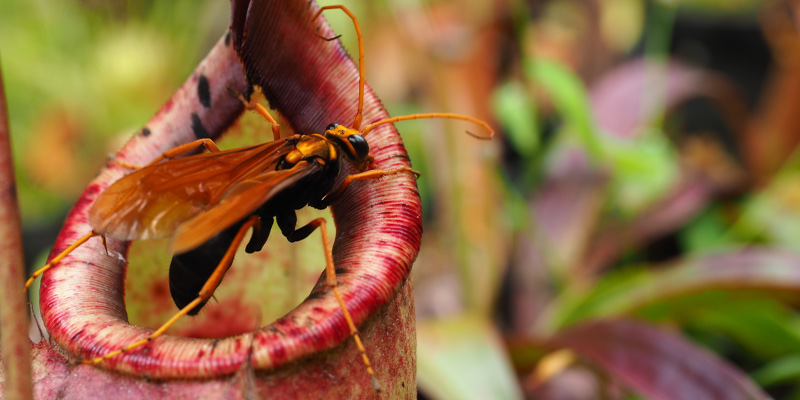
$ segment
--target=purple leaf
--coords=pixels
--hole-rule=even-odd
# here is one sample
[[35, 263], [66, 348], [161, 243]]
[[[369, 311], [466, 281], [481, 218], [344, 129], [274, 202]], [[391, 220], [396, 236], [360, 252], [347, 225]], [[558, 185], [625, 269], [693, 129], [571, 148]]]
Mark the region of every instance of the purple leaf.
[[726, 400], [765, 399], [770, 398], [752, 382], [745, 374], [683, 337], [640, 322], [624, 320], [609, 320], [577, 326], [559, 336], [556, 342], [573, 350], [637, 392], [651, 399], [679, 400], [710, 399]]

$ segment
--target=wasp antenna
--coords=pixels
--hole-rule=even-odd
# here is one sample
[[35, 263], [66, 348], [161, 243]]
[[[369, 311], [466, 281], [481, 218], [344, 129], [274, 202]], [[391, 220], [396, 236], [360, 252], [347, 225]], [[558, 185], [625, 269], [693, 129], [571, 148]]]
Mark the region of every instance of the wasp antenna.
[[494, 134], [494, 132], [492, 131], [489, 136], [482, 136], [474, 133], [468, 130], [465, 130], [465, 133], [470, 136], [479, 140], [490, 140], [493, 138]]
[[481, 126], [489, 133], [488, 137], [475, 134], [469, 131], [466, 131], [467, 134], [481, 140], [491, 140], [494, 136], [494, 131], [485, 121], [472, 117], [457, 114], [441, 113], [427, 113], [425, 114], [414, 114], [383, 119], [365, 126], [359, 131], [364, 137], [377, 126], [385, 124], [409, 120], [432, 118], [457, 119], [472, 122]]
[[333, 37], [328, 38], [318, 34], [316, 34], [316, 36], [323, 40], [328, 41], [333, 41], [338, 39], [341, 38], [342, 35], [340, 34]]
[[[343, 5], [331, 5], [320, 8], [318, 12], [314, 15], [313, 20], [315, 20], [321, 15], [323, 11], [331, 9], [340, 9], [350, 17], [354, 24], [358, 40], [359, 56], [359, 96], [357, 112], [351, 128], [357, 130], [360, 128], [363, 117], [364, 90], [365, 86], [364, 53], [363, 38], [358, 20], [352, 12]], [[328, 41], [333, 39], [324, 39]]]

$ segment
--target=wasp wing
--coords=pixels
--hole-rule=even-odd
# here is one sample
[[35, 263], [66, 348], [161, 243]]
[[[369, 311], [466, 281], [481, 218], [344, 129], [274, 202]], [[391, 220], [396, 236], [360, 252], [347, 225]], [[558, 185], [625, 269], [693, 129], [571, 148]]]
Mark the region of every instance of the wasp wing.
[[220, 203], [180, 225], [175, 232], [171, 246], [171, 252], [178, 254], [191, 250], [211, 239], [218, 232], [225, 229], [253, 213], [260, 207], [275, 196], [305, 178], [313, 175], [321, 169], [320, 165], [314, 162], [302, 161], [290, 169], [267, 172], [258, 176], [240, 182], [233, 186]]
[[219, 203], [228, 191], [237, 184], [274, 169], [283, 156], [295, 147], [284, 139], [264, 144], [212, 153], [207, 153], [169, 160], [139, 169], [115, 182], [98, 197], [89, 213], [89, 222], [95, 232], [106, 236], [124, 240], [134, 240], [170, 236], [180, 224]]

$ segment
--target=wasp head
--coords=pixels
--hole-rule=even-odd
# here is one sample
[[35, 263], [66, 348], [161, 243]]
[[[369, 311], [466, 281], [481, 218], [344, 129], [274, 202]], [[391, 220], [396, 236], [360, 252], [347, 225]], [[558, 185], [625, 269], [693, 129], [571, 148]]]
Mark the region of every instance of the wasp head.
[[330, 124], [327, 128], [324, 136], [341, 149], [341, 153], [361, 171], [365, 171], [373, 161], [373, 157], [369, 153], [369, 146], [366, 140], [361, 135], [359, 131], [349, 128], [339, 124]]

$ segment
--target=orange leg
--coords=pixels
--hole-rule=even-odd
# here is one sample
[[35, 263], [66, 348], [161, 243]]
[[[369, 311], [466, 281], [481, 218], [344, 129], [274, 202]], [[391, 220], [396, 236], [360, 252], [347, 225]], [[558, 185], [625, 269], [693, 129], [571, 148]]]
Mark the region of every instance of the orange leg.
[[276, 120], [271, 115], [266, 108], [257, 102], [257, 95], [261, 94], [261, 88], [258, 86], [254, 86], [254, 92], [249, 101], [245, 99], [243, 95], [229, 88], [229, 91], [237, 97], [244, 105], [247, 110], [251, 110], [256, 112], [263, 117], [270, 123], [272, 127], [273, 139], [276, 140], [280, 139], [280, 126]]
[[83, 364], [96, 364], [120, 354], [126, 352], [150, 342], [161, 335], [170, 327], [182, 317], [187, 314], [198, 305], [210, 299], [223, 277], [229, 267], [237, 249], [244, 237], [246, 233], [258, 220], [258, 216], [252, 216], [248, 221], [243, 224], [227, 251], [225, 255], [200, 291], [197, 298], [185, 306], [171, 318], [148, 337], [130, 344], [123, 348], [109, 353], [91, 360], [84, 360]]
[[131, 169], [140, 169], [157, 163], [166, 159], [173, 159], [179, 156], [197, 149], [203, 147], [210, 152], [220, 152], [220, 150], [212, 140], [207, 138], [200, 139], [181, 145], [175, 147], [162, 153], [162, 155], [156, 158], [146, 165], [143, 166], [131, 164], [112, 156], [115, 163], [124, 167]]
[[[25, 285], [24, 292], [26, 292], [34, 281], [36, 277], [41, 275], [48, 270], [57, 264], [66, 256], [91, 238], [99, 234], [92, 232], [82, 237], [59, 254], [43, 267], [33, 273], [27, 281]], [[105, 238], [103, 238], [103, 242], [105, 243]]]
[[108, 159], [112, 161], [116, 164], [128, 169], [134, 170], [136, 169], [140, 169], [144, 166], [132, 164], [117, 158], [115, 154], [111, 154], [109, 152]]
[[400, 167], [400, 168], [389, 170], [372, 170], [350, 175], [347, 176], [339, 188], [325, 196], [324, 204], [329, 204], [334, 201], [343, 194], [346, 188], [354, 181], [361, 180], [378, 179], [382, 177], [404, 173], [411, 173], [419, 177], [421, 173], [409, 167]]
[[333, 261], [331, 249], [328, 239], [325, 220], [321, 217], [310, 222], [307, 226], [316, 226], [320, 228], [326, 260], [326, 284], [333, 292], [338, 302], [355, 343], [362, 357], [362, 360], [366, 367], [368, 373], [375, 389], [379, 391], [380, 386], [376, 378], [365, 348], [362, 342], [357, 329], [342, 297], [338, 289], [338, 283], [336, 277], [335, 267]]
[[204, 146], [209, 152], [220, 152], [220, 149], [216, 145], [213, 140], [206, 138], [200, 139], [181, 145], [175, 147], [162, 153], [163, 154], [149, 163], [148, 166], [155, 164], [165, 159], [173, 159], [179, 156], [197, 149]]

